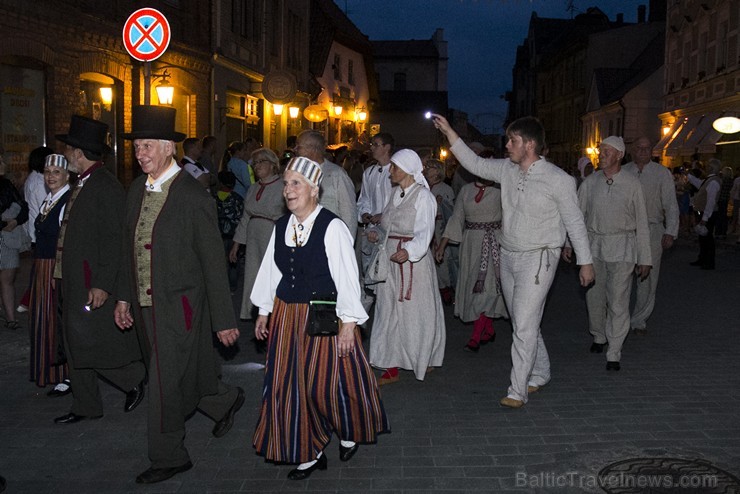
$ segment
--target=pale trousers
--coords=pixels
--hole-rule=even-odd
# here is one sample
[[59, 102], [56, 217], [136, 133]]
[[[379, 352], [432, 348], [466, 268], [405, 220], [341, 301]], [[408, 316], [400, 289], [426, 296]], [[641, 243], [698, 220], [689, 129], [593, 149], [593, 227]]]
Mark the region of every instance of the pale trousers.
[[622, 345], [629, 332], [630, 322], [629, 307], [632, 279], [635, 267], [634, 262], [606, 262], [600, 259], [594, 258], [593, 262], [595, 279], [593, 286], [586, 292], [586, 298], [590, 329], [594, 343], [602, 344], [608, 342], [607, 361], [620, 361]]
[[511, 319], [513, 330], [513, 340], [511, 350], [512, 368], [507, 397], [527, 403], [528, 397], [528, 386], [544, 386], [550, 379], [550, 366], [549, 357], [541, 333], [540, 325], [548, 292], [552, 284], [558, 264], [561, 249], [547, 249], [524, 252], [512, 252], [501, 248], [501, 284], [504, 297]]
[[654, 308], [656, 297], [656, 291], [659, 278], [662, 253], [662, 238], [665, 232], [665, 229], [662, 224], [650, 224], [650, 243], [652, 263], [652, 268], [648, 277], [643, 282], [636, 276], [636, 299], [631, 318], [631, 327], [637, 329], [645, 329], [648, 320]]

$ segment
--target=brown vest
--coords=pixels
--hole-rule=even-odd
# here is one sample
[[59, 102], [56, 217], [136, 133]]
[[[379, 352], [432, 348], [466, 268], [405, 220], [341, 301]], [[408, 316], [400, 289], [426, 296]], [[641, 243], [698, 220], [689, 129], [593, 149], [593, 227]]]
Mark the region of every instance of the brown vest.
[[703, 212], [707, 205], [707, 186], [712, 182], [719, 182], [721, 181], [720, 177], [717, 175], [708, 178], [703, 182], [698, 192], [694, 195], [692, 203], [693, 206], [696, 211]]

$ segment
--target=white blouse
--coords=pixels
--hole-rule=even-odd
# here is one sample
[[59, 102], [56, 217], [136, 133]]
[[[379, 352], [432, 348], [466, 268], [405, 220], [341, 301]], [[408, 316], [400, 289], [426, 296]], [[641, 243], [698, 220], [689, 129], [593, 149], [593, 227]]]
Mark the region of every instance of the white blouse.
[[[337, 289], [337, 316], [344, 322], [364, 323], [369, 318], [361, 302], [360, 294], [359, 275], [352, 237], [345, 223], [340, 218], [335, 218], [329, 223], [324, 239], [324, 243], [330, 272]], [[272, 313], [277, 287], [282, 278], [282, 273], [274, 262], [276, 232], [274, 227], [250, 296], [251, 302], [258, 307], [260, 316]], [[293, 225], [298, 223], [295, 216], [291, 215], [288, 225], [282, 236], [286, 246], [292, 247], [296, 246], [295, 236]], [[323, 206], [318, 206], [302, 224], [311, 226]], [[304, 244], [310, 237], [312, 229], [305, 229], [301, 239]]]

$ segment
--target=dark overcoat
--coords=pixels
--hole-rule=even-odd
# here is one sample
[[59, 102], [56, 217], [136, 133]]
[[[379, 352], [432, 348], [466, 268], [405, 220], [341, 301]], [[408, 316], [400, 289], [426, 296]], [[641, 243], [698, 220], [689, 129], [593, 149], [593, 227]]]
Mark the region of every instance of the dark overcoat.
[[79, 193], [68, 215], [62, 254], [62, 289], [63, 329], [68, 357], [76, 368], [117, 368], [142, 358], [136, 335], [133, 331], [121, 331], [114, 323], [113, 312], [116, 301], [115, 296], [109, 296], [103, 306], [93, 311], [85, 311], [90, 288], [99, 288], [111, 294], [115, 292], [117, 277], [121, 265], [122, 225], [125, 191], [114, 175], [104, 167], [100, 166], [92, 172]]
[[128, 276], [123, 280], [121, 299], [132, 302], [135, 322], [146, 357], [150, 379], [158, 379], [161, 385], [162, 432], [169, 432], [182, 423], [182, 417], [193, 412], [202, 396], [217, 393], [220, 373], [220, 361], [216, 355], [213, 332], [237, 327], [227, 278], [225, 252], [217, 222], [216, 202], [189, 173], [180, 171], [174, 178], [165, 202], [154, 224], [151, 242], [151, 288], [153, 323], [153, 341], [149, 341], [143, 324], [138, 298], [138, 283], [134, 261], [135, 229], [140, 215], [147, 176], [138, 177], [131, 185], [127, 197], [125, 251]]

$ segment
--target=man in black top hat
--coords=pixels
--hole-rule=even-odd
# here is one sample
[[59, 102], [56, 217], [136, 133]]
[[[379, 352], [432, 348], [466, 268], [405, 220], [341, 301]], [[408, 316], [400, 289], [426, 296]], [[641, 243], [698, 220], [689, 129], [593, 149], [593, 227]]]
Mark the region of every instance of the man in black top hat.
[[148, 446], [151, 467], [136, 478], [137, 483], [153, 483], [162, 481], [191, 468], [192, 464], [184, 444], [186, 418], [197, 409], [216, 421], [212, 434], [220, 438], [230, 430], [236, 413], [244, 403], [244, 390], [221, 382], [219, 365], [213, 345], [213, 332], [224, 346], [234, 345], [239, 337], [228, 282], [222, 242], [217, 222], [216, 205], [211, 196], [189, 173], [182, 171], [173, 158], [176, 141], [182, 141], [185, 135], [174, 131], [175, 109], [158, 106], [138, 106], [133, 108], [133, 131], [123, 137], [134, 140], [135, 155], [145, 175], [138, 177], [130, 186], [125, 213], [125, 267], [122, 273], [115, 312], [116, 323], [124, 331], [136, 324], [143, 350], [147, 355], [149, 377]]
[[73, 403], [70, 413], [56, 418], [55, 423], [70, 424], [85, 419], [95, 419], [103, 416], [103, 407], [98, 385], [98, 374], [126, 392], [124, 412], [130, 412], [143, 400], [145, 368], [136, 336], [132, 331], [122, 332], [117, 329], [110, 317], [115, 301], [110, 296], [114, 291], [121, 260], [122, 215], [125, 198], [123, 187], [113, 174], [102, 164], [102, 157], [111, 150], [105, 143], [108, 126], [102, 122], [74, 115], [68, 133], [55, 137], [66, 144], [64, 154], [69, 164], [69, 170], [80, 174], [66, 208], [57, 244], [57, 255], [54, 276], [62, 309], [62, 330], [72, 385]]

